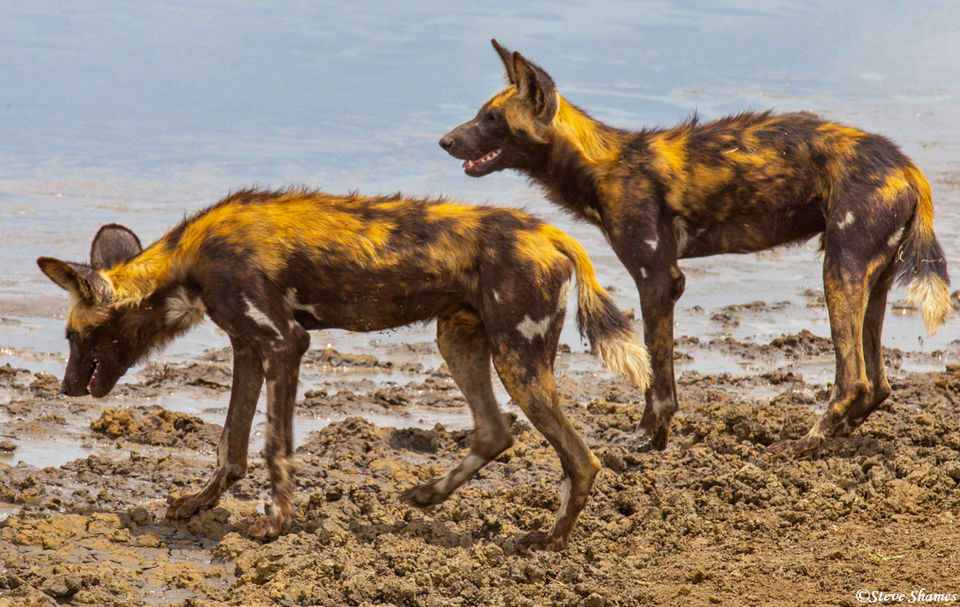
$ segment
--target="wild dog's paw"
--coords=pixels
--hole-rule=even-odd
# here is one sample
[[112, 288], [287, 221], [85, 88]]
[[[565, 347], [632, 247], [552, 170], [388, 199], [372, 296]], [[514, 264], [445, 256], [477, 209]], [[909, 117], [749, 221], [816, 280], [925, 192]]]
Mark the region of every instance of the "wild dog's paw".
[[168, 520], [188, 519], [192, 517], [202, 510], [215, 505], [216, 501], [210, 502], [202, 492], [186, 495], [176, 498], [168, 497], [168, 508], [163, 519]]
[[565, 538], [555, 536], [539, 530], [529, 532], [523, 536], [518, 541], [518, 546], [520, 550], [528, 551], [541, 550], [557, 551], [561, 550], [565, 547], [567, 542]]
[[449, 495], [449, 493], [443, 492], [438, 489], [441, 478], [435, 478], [431, 480], [407, 490], [401, 493], [400, 498], [403, 502], [413, 506], [421, 508], [442, 503]]
[[824, 440], [822, 436], [808, 434], [796, 440], [786, 440], [775, 443], [769, 446], [767, 450], [772, 455], [784, 457], [799, 457], [804, 455], [811, 454], [815, 451], [823, 444]]
[[262, 516], [252, 523], [247, 529], [246, 534], [252, 538], [257, 539], [272, 539], [277, 537], [282, 534], [289, 523], [289, 520], [275, 513], [271, 513]]
[[637, 433], [633, 441], [636, 451], [641, 452], [663, 450], [667, 447], [669, 432], [667, 428], [659, 428], [652, 431], [642, 428]]

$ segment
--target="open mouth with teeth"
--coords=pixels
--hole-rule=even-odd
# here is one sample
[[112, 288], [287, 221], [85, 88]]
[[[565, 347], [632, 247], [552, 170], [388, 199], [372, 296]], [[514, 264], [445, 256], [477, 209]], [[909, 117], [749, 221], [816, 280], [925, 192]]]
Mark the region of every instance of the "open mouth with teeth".
[[95, 384], [99, 374], [100, 368], [100, 361], [95, 358], [91, 364], [91, 374], [86, 386], [86, 391], [92, 395]]
[[502, 152], [502, 148], [498, 148], [489, 152], [478, 158], [465, 160], [462, 165], [468, 175], [477, 175], [485, 172], [493, 165], [500, 156]]

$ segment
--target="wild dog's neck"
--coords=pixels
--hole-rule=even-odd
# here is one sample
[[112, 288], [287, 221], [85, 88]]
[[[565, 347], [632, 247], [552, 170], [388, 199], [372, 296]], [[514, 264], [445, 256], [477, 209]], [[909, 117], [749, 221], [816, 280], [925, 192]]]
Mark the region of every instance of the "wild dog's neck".
[[563, 97], [558, 95], [558, 109], [550, 128], [550, 140], [539, 165], [527, 171], [529, 176], [546, 188], [548, 194], [555, 202], [595, 223], [598, 222], [602, 196], [600, 189], [605, 173], [612, 167], [620, 156], [626, 133], [595, 120], [578, 108], [568, 103]]
[[137, 305], [163, 288], [169, 287], [182, 278], [182, 265], [178, 249], [167, 247], [165, 240], [160, 240], [129, 261], [120, 264], [110, 269], [101, 271], [101, 275], [112, 290], [111, 294], [114, 306]]
[[118, 337], [122, 341], [132, 364], [140, 360], [151, 351], [160, 349], [175, 338], [202, 321], [206, 310], [198, 292], [194, 289], [183, 286], [163, 287], [143, 300], [137, 305], [113, 311], [118, 315]]

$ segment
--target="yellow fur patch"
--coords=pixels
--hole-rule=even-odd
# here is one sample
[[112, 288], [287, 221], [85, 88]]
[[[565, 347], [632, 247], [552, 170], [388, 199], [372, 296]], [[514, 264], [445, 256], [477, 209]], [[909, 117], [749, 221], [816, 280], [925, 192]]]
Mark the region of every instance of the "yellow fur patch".
[[557, 134], [577, 149], [587, 163], [595, 166], [610, 164], [619, 156], [622, 144], [620, 140], [598, 128], [598, 123], [568, 103], [563, 97], [558, 95], [558, 109], [552, 124]]
[[669, 178], [680, 178], [687, 164], [687, 134], [679, 131], [669, 131], [655, 136], [649, 140], [650, 146], [656, 157], [652, 163], [661, 174]]
[[902, 171], [897, 171], [888, 175], [878, 192], [881, 199], [889, 204], [895, 201], [899, 197], [900, 193], [908, 189], [910, 185], [906, 179]]
[[102, 323], [106, 320], [108, 314], [108, 310], [102, 306], [90, 305], [82, 302], [78, 297], [71, 295], [72, 302], [67, 317], [67, 327], [74, 331], [82, 337], [92, 328]]
[[918, 196], [917, 215], [918, 222], [915, 229], [924, 235], [933, 235], [933, 230], [934, 208], [933, 209], [931, 189], [928, 181], [920, 170], [912, 164], [904, 168], [904, 175], [906, 179], [915, 190]]
[[[151, 294], [162, 284], [179, 279], [184, 271], [193, 265], [201, 244], [209, 238], [216, 238], [252, 251], [254, 259], [271, 278], [284, 267], [291, 251], [324, 243], [347, 254], [350, 260], [360, 264], [374, 261], [378, 250], [386, 241], [394, 227], [389, 221], [364, 220], [334, 204], [345, 200], [321, 195], [307, 197], [300, 192], [292, 191], [263, 204], [228, 204], [213, 208], [187, 225], [175, 250], [168, 251], [163, 240], [152, 245], [132, 261], [100, 273], [114, 289], [116, 305], [135, 304]], [[317, 204], [326, 202], [330, 206], [319, 213]]]
[[553, 244], [549, 235], [551, 230], [560, 231], [544, 224], [538, 232], [526, 231], [516, 232], [516, 250], [519, 257], [528, 260], [536, 266], [539, 271], [548, 271], [555, 267], [557, 262], [564, 258]]
[[821, 134], [818, 145], [828, 151], [831, 155], [842, 159], [854, 153], [860, 140], [865, 134], [863, 131], [850, 127], [833, 123], [826, 123], [819, 126], [818, 130]]
[[491, 97], [486, 104], [490, 108], [498, 108], [504, 105], [504, 103], [517, 93], [517, 87], [511, 84], [509, 87]]
[[778, 152], [775, 148], [767, 147], [751, 147], [745, 148], [737, 146], [724, 152], [729, 159], [736, 163], [760, 169], [773, 169], [780, 166], [778, 159]]

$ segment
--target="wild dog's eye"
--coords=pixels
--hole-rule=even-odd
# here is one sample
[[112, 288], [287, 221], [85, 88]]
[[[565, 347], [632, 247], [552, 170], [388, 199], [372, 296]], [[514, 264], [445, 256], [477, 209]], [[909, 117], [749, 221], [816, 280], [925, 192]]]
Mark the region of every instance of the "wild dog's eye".
[[485, 121], [493, 123], [499, 121], [501, 117], [501, 113], [492, 111], [486, 113], [485, 118], [484, 116]]

